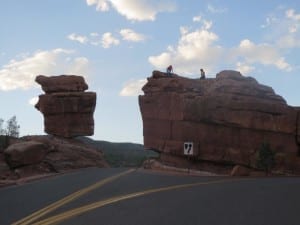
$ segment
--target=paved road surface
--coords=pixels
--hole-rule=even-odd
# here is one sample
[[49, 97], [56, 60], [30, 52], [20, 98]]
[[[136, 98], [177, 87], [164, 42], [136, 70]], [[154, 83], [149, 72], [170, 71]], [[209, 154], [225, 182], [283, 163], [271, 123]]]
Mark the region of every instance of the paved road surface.
[[300, 225], [300, 178], [246, 178], [240, 179], [228, 177], [201, 177], [165, 174], [139, 170], [117, 169], [105, 169], [91, 168], [72, 173], [45, 179], [22, 185], [2, 188], [0, 190], [0, 225], [10, 224], [19, 225], [33, 224], [96, 225], [177, 225]]

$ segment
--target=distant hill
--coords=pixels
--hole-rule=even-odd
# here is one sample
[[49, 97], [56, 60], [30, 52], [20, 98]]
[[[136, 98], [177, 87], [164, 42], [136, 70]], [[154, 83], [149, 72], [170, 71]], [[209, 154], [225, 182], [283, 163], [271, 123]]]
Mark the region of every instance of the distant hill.
[[151, 158], [158, 157], [159, 154], [153, 151], [149, 150], [145, 150], [143, 145], [134, 143], [115, 143], [106, 141], [96, 140], [86, 137], [78, 137], [77, 139], [95, 148], [100, 150], [104, 153], [104, 157], [107, 162], [113, 167], [137, 167], [141, 166], [146, 159]]

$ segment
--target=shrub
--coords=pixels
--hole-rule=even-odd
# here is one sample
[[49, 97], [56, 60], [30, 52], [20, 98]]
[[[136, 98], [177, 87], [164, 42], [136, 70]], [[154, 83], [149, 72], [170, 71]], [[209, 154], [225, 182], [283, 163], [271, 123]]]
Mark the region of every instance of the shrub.
[[275, 153], [271, 148], [269, 143], [265, 142], [260, 146], [259, 152], [258, 150], [257, 167], [260, 169], [264, 170], [266, 172], [266, 176], [269, 172], [273, 167], [275, 163]]
[[6, 135], [0, 135], [0, 151], [1, 151], [8, 147], [9, 143], [9, 137]]

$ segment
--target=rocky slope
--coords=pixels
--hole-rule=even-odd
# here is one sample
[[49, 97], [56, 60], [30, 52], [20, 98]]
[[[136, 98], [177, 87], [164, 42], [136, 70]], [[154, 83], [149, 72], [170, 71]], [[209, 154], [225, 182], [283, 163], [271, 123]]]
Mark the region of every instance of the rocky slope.
[[4, 149], [0, 149], [0, 184], [5, 182], [5, 180], [11, 181], [23, 178], [60, 173], [71, 170], [89, 167], [109, 167], [105, 160], [101, 151], [83, 143], [81, 141], [74, 139], [69, 139], [47, 135], [42, 135], [40, 136], [26, 136], [18, 139], [14, 138], [10, 138], [8, 147]]
[[[254, 78], [242, 76], [238, 71], [223, 71], [217, 74], [215, 78], [201, 80], [184, 78], [174, 74], [171, 78], [160, 72], [155, 70], [143, 89], [144, 95], [139, 96], [139, 103], [143, 121], [144, 144], [146, 148], [153, 149], [161, 153], [161, 161], [167, 164], [179, 167], [191, 167], [216, 171], [220, 173], [229, 173], [235, 165], [256, 169], [257, 154], [262, 143], [269, 143], [275, 154], [276, 165], [272, 170], [282, 173], [300, 173], [299, 147], [300, 141], [299, 130], [300, 126], [299, 115], [300, 109], [288, 106], [285, 100], [274, 92], [272, 88], [258, 83]], [[188, 147], [192, 143], [192, 151], [187, 153]]]

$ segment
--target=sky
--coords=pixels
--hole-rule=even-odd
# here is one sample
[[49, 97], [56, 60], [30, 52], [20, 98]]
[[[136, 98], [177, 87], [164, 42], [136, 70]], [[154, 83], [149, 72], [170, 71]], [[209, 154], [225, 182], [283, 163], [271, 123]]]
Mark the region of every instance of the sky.
[[243, 75], [253, 77], [262, 84], [270, 86], [292, 106], [300, 106], [300, 1], [296, 0], [228, 0], [224, 1], [218, 0], [53, 0], [32, 0], [20, 1], [14, 0], [0, 0], [0, 117], [6, 121], [15, 115], [20, 126], [20, 136], [44, 134], [43, 115], [33, 107], [38, 96], [44, 92], [34, 80], [37, 75], [42, 74], [48, 76], [66, 74], [83, 75], [89, 86], [89, 91], [97, 92], [97, 103], [94, 115], [95, 129], [93, 139], [120, 142], [130, 142], [143, 143], [143, 133], [142, 120], [138, 103], [138, 95], [143, 94], [141, 89], [154, 70], [164, 71], [169, 64], [173, 65], [174, 73], [191, 78], [200, 77], [200, 68], [204, 68], [207, 77], [214, 77], [219, 72], [227, 69], [240, 71]]

